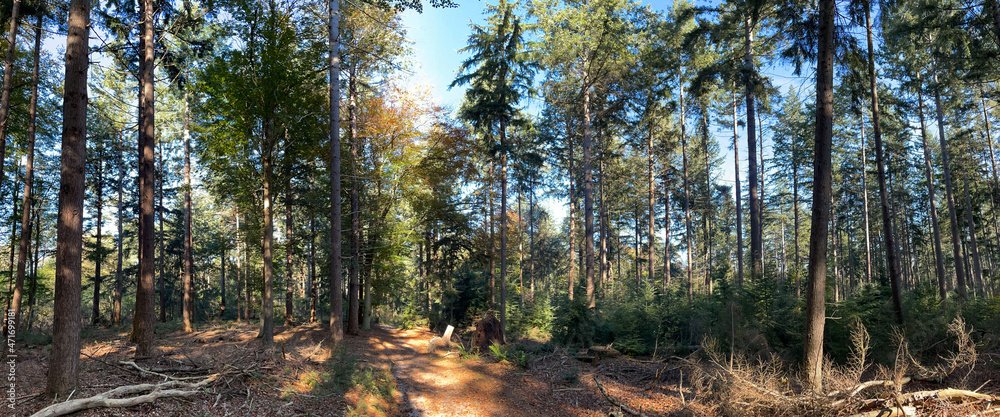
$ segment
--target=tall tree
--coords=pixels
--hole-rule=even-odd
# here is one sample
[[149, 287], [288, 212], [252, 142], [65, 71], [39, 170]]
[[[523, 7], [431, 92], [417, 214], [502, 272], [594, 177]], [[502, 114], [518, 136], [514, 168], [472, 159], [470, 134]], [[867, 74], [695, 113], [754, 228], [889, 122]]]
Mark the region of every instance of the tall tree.
[[452, 86], [470, 84], [460, 116], [467, 120], [490, 140], [490, 147], [499, 154], [501, 191], [500, 224], [500, 276], [501, 294], [500, 307], [502, 332], [506, 329], [507, 219], [507, 166], [509, 150], [507, 139], [507, 127], [517, 120], [519, 112], [517, 106], [523, 94], [530, 90], [533, 69], [526, 60], [522, 29], [519, 17], [515, 15], [514, 4], [499, 0], [498, 4], [486, 7], [490, 14], [486, 26], [473, 25], [468, 45], [460, 52], [471, 52], [472, 56], [464, 61]]
[[156, 238], [154, 226], [154, 197], [155, 179], [154, 158], [155, 136], [154, 113], [154, 0], [143, 0], [141, 4], [142, 32], [139, 44], [141, 53], [139, 69], [140, 79], [139, 156], [139, 273], [136, 294], [136, 304], [130, 336], [130, 341], [137, 344], [135, 356], [149, 356], [152, 352], [155, 338], [154, 327], [154, 277], [155, 271], [154, 254]]
[[[18, 28], [21, 0], [13, 0], [11, 11], [9, 30], [7, 40], [7, 48], [5, 52], [4, 73], [2, 91], [0, 94], [0, 161], [4, 160], [6, 156], [6, 142], [9, 125], [11, 96], [13, 88], [13, 83], [14, 63], [16, 48], [16, 39]], [[0, 185], [1, 187], [6, 176], [5, 173], [0, 173]]]
[[342, 241], [341, 224], [341, 166], [340, 143], [340, 51], [341, 47], [339, 26], [340, 20], [339, 0], [328, 0], [330, 61], [330, 83], [329, 87], [330, 107], [329, 127], [330, 133], [330, 192], [331, 208], [330, 223], [331, 227], [330, 238], [330, 285], [331, 311], [330, 326], [333, 346], [339, 346], [343, 338], [343, 321], [341, 239]]
[[90, 0], [71, 0], [68, 21], [63, 111], [63, 120], [59, 206], [57, 222], [56, 268], [52, 347], [49, 362], [45, 393], [49, 396], [65, 396], [77, 388], [80, 345], [80, 319], [82, 260], [82, 235], [84, 188], [84, 173], [86, 158], [87, 120], [87, 75], [89, 63]]
[[809, 264], [806, 300], [806, 325], [803, 366], [809, 388], [816, 392], [821, 392], [823, 387], [823, 348], [825, 319], [827, 256], [828, 236], [832, 190], [832, 144], [834, 116], [833, 111], [833, 78], [836, 4], [836, 0], [820, 0], [818, 4], [817, 70], [816, 113], [814, 153], [813, 200], [811, 230], [809, 248]]
[[871, 0], [864, 3], [867, 46], [868, 50], [867, 62], [871, 100], [872, 124], [876, 150], [876, 162], [878, 166], [878, 177], [883, 225], [883, 239], [888, 267], [888, 272], [897, 324], [903, 324], [904, 319], [902, 308], [899, 262], [897, 258], [896, 242], [893, 234], [888, 191], [886, 185], [886, 165], [883, 144], [880, 113], [878, 100], [877, 79], [874, 62], [874, 52], [871, 15]]

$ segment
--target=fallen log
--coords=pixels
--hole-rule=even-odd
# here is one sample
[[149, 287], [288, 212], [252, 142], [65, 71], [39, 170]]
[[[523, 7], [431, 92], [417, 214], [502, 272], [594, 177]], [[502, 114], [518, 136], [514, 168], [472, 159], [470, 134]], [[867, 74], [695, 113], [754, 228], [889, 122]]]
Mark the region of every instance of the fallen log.
[[[195, 395], [201, 392], [201, 388], [206, 386], [215, 380], [218, 374], [214, 374], [196, 383], [176, 381], [169, 381], [157, 384], [141, 384], [119, 387], [91, 397], [67, 401], [49, 406], [31, 415], [31, 417], [53, 417], [67, 415], [84, 410], [96, 408], [124, 408], [154, 401], [161, 398], [176, 397], [187, 397]], [[135, 394], [146, 393], [141, 395]]]
[[633, 409], [616, 400], [609, 395], [604, 389], [599, 382], [596, 375], [594, 375], [593, 378], [596, 384], [600, 391], [609, 402], [620, 409], [624, 412], [637, 417], [648, 417], [639, 411]]

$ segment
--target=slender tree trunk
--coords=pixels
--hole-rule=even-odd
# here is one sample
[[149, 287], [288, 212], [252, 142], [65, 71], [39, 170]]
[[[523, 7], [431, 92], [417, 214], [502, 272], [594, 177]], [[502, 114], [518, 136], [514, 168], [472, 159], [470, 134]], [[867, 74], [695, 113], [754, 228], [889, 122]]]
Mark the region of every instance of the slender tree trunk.
[[316, 236], [315, 227], [315, 219], [311, 214], [310, 219], [310, 230], [309, 253], [308, 273], [307, 290], [309, 298], [310, 312], [310, 323], [315, 323], [318, 321], [317, 312], [317, 284], [315, 280], [315, 240]]
[[758, 278], [762, 276], [763, 249], [762, 228], [762, 217], [761, 202], [758, 195], [757, 145], [755, 111], [755, 88], [753, 84], [751, 74], [754, 70], [753, 33], [753, 26], [757, 23], [746, 17], [745, 22], [745, 53], [744, 62], [746, 98], [746, 110], [748, 154], [750, 219], [751, 237], [751, 264], [753, 278]]
[[599, 224], [598, 224], [600, 240], [598, 250], [598, 259], [600, 263], [598, 270], [599, 274], [599, 278], [595, 286], [595, 292], [599, 292], [603, 291], [609, 281], [610, 267], [610, 263], [608, 260], [608, 235], [610, 235], [609, 218], [605, 184], [606, 184], [604, 157], [603, 140], [600, 143], [601, 156], [598, 160], [599, 192], [599, 198], [600, 204], [598, 211]]
[[359, 333], [359, 274], [360, 262], [359, 241], [360, 235], [359, 198], [358, 189], [360, 185], [358, 178], [359, 151], [357, 129], [356, 100], [356, 76], [355, 69], [352, 65], [349, 74], [349, 98], [348, 102], [349, 118], [349, 133], [352, 175], [350, 195], [351, 213], [351, 228], [350, 243], [351, 260], [349, 266], [349, 278], [348, 299], [349, 300], [347, 334], [355, 335]]
[[262, 253], [263, 269], [263, 287], [261, 317], [261, 336], [263, 346], [268, 347], [273, 346], [274, 325], [273, 306], [273, 241], [274, 217], [273, 198], [274, 194], [273, 183], [273, 173], [274, 121], [272, 117], [265, 121], [264, 136], [261, 152], [263, 184], [263, 248]]
[[535, 285], [535, 264], [534, 227], [534, 189], [533, 184], [529, 178], [529, 181], [529, 246], [529, 301], [533, 301], [536, 288]]
[[[96, 245], [97, 259], [94, 263], [95, 268], [92, 310], [91, 324], [95, 326], [98, 325], [101, 319], [100, 312], [100, 289], [102, 281], [103, 246], [102, 244], [103, 206], [103, 145], [98, 150], [98, 164], [95, 187], [96, 187]], [[26, 205], [25, 211], [28, 210]]]
[[[38, 13], [35, 31], [35, 43], [33, 53], [33, 61], [32, 80], [30, 97], [25, 178], [23, 197], [21, 231], [18, 254], [16, 274], [16, 282], [12, 298], [11, 308], [14, 313], [13, 323], [5, 328], [5, 333], [8, 328], [18, 329], [21, 319], [21, 303], [24, 286], [25, 273], [28, 253], [31, 249], [30, 244], [32, 219], [31, 214], [33, 186], [33, 166], [36, 131], [36, 123], [40, 61], [42, 14]], [[7, 66], [8, 73], [11, 67]]]
[[293, 241], [294, 237], [293, 228], [294, 228], [292, 207], [293, 195], [291, 180], [291, 167], [286, 168], [285, 199], [285, 298], [284, 325], [290, 327], [295, 325], [293, 302], [293, 270], [294, 268], [292, 255], [294, 247]]
[[225, 320], [226, 312], [226, 266], [228, 257], [227, 248], [223, 247], [220, 259], [221, 276], [220, 277], [220, 308], [219, 317]]
[[155, 136], [152, 136], [157, 150], [156, 155], [158, 160], [157, 165], [161, 168], [157, 179], [156, 167], [154, 167], [154, 175], [157, 192], [158, 203], [154, 208], [157, 217], [158, 231], [155, 238], [156, 242], [156, 246], [159, 250], [159, 256], [156, 261], [158, 265], [159, 275], [160, 321], [165, 323], [167, 318], [166, 313], [165, 261], [165, 246], [163, 240], [163, 212], [165, 207], [163, 204], [163, 184], [165, 181], [165, 174], [163, 171], [163, 144], [155, 140]]
[[743, 271], [744, 249], [743, 239], [742, 204], [742, 194], [739, 176], [740, 174], [738, 143], [738, 130], [736, 100], [734, 91], [733, 96], [733, 105], [732, 109], [733, 119], [733, 139], [734, 153], [735, 169], [734, 173], [735, 177], [735, 183], [734, 187], [736, 202], [736, 223], [737, 245], [737, 270], [736, 283], [738, 287], [742, 285], [744, 275]]
[[964, 262], [962, 258], [960, 230], [957, 218], [949, 158], [949, 154], [945, 135], [944, 118], [944, 112], [941, 99], [940, 88], [938, 82], [936, 64], [933, 69], [934, 84], [934, 94], [941, 150], [942, 165], [944, 177], [949, 216], [952, 233], [953, 252], [955, 261], [956, 290], [961, 301], [967, 299]]
[[67, 36], [62, 138], [60, 187], [57, 226], [56, 261], [52, 342], [47, 375], [46, 396], [58, 396], [63, 398], [76, 389], [80, 354], [80, 319], [82, 260], [82, 220], [84, 196], [84, 177], [86, 157], [87, 119], [87, 85], [90, 2], [86, 0], [70, 0]]
[[489, 253], [489, 283], [490, 309], [495, 311], [496, 297], [496, 265], [495, 254], [496, 244], [494, 230], [494, 221], [495, 217], [494, 208], [494, 183], [495, 177], [493, 160], [489, 161], [488, 176], [488, 193], [487, 191], [488, 205]]
[[499, 125], [500, 145], [501, 151], [500, 160], [501, 170], [500, 174], [501, 180], [500, 231], [500, 256], [501, 260], [500, 271], [500, 312], [501, 336], [505, 342], [506, 324], [506, 298], [507, 276], [507, 226], [508, 222], [507, 207], [507, 161], [506, 138], [506, 120], [501, 120]]
[[986, 287], [983, 279], [982, 270], [982, 266], [976, 233], [976, 226], [973, 212], [973, 208], [968, 186], [968, 176], [963, 174], [963, 186], [966, 208], [966, 220], [969, 232], [972, 258], [972, 276], [976, 283], [980, 288], [980, 292], [984, 294]]
[[[6, 147], [7, 131], [9, 124], [10, 97], [13, 89], [13, 83], [14, 61], [16, 49], [16, 37], [18, 29], [19, 12], [21, 0], [13, 0], [10, 19], [10, 27], [7, 39], [7, 49], [5, 55], [5, 61], [2, 93], [0, 93], [0, 161], [5, 160], [6, 152]], [[5, 174], [0, 174], [0, 187], [2, 187]]]
[[184, 100], [183, 128], [184, 152], [184, 216], [183, 281], [184, 292], [183, 297], [183, 331], [188, 332], [193, 331], [194, 311], [194, 300], [195, 296], [193, 278], [193, 242], [192, 225], [191, 172], [190, 155], [191, 151], [190, 144], [191, 139], [190, 130], [190, 115], [188, 107], [188, 92], [184, 91]]
[[682, 150], [682, 159], [685, 221], [686, 227], [685, 231], [687, 262], [687, 292], [689, 305], [693, 304], [693, 270], [692, 253], [694, 250], [692, 236], [692, 229], [690, 195], [687, 153], [687, 145], [685, 113], [683, 81], [681, 79], [680, 94], [680, 123]]
[[577, 213], [576, 194], [576, 176], [574, 170], [574, 161], [575, 157], [572, 137], [567, 123], [567, 136], [566, 136], [568, 156], [568, 170], [567, 175], [569, 179], [569, 235], [568, 268], [567, 283], [568, 297], [570, 301], [574, 300], [574, 295], [576, 283], [576, 217]]
[[705, 283], [707, 287], [708, 294], [712, 294], [714, 290], [712, 276], [713, 265], [712, 260], [712, 241], [711, 237], [712, 233], [712, 200], [711, 171], [709, 139], [708, 105], [702, 100], [701, 107], [706, 110], [702, 112], [701, 124], [700, 129], [702, 133], [706, 179], [706, 201], [702, 215], [705, 235], [704, 241], [705, 249], [704, 253], [705, 257], [704, 263], [705, 267]]
[[653, 135], [653, 126], [651, 122], [647, 142], [647, 168], [648, 190], [648, 200], [647, 249], [647, 254], [648, 262], [647, 267], [648, 279], [651, 284], [655, 285], [654, 277], [655, 265], [655, 193], [654, 160]]
[[931, 224], [933, 232], [934, 244], [935, 268], [939, 293], [939, 297], [944, 301], [947, 297], [945, 279], [945, 271], [944, 267], [940, 233], [936, 204], [934, 181], [931, 162], [931, 151], [927, 141], [927, 134], [923, 110], [923, 105], [922, 86], [917, 86], [918, 98], [918, 113], [921, 129], [921, 138], [923, 147], [924, 165], [927, 183], [928, 193], [928, 200], [930, 207]]
[[330, 61], [330, 116], [329, 120], [330, 128], [330, 159], [331, 163], [330, 174], [331, 187], [330, 191], [331, 209], [330, 223], [331, 227], [330, 240], [331, 244], [330, 255], [331, 329], [332, 341], [335, 346], [339, 345], [343, 338], [342, 293], [341, 232], [341, 200], [340, 195], [341, 185], [340, 128], [340, 94], [339, 85], [340, 63], [340, 49], [339, 24], [340, 19], [339, 0], [328, 0], [330, 23], [329, 27]]
[[868, 65], [870, 85], [872, 120], [876, 151], [876, 157], [878, 168], [878, 177], [885, 249], [887, 255], [888, 271], [895, 313], [898, 324], [902, 325], [904, 321], [902, 307], [899, 263], [895, 238], [893, 234], [889, 201], [889, 190], [886, 185], [886, 162], [881, 131], [875, 67], [874, 66], [874, 52], [870, 13], [871, 3], [866, 2], [866, 23], [868, 54]]
[[523, 234], [523, 212], [522, 208], [523, 182], [519, 182], [517, 198], [517, 214], [518, 248], [518, 280], [519, 294], [521, 305], [524, 305], [525, 298], [524, 275], [524, 256], [523, 243], [524, 239]]
[[[984, 94], [980, 86], [980, 95], [986, 136], [987, 140], [989, 155], [989, 159], [994, 187], [993, 192], [991, 192], [991, 201], [994, 207], [993, 212], [994, 233], [997, 240], [996, 248], [1000, 248], [1000, 221], [998, 221], [996, 213], [997, 211], [996, 207], [1000, 198], [1000, 178], [998, 178], [998, 172], [997, 168], [992, 135]], [[1000, 15], [1000, 10], [996, 10], [994, 15]], [[1000, 32], [1000, 24], [998, 24], [998, 32]], [[996, 256], [996, 251], [994, 251], [994, 257]], [[994, 5], [998, 2], [994, 1]], [[997, 262], [994, 258], [993, 262]]]
[[819, 0], [819, 19], [817, 77], [817, 103], [815, 144], [813, 201], [809, 259], [809, 276], [806, 305], [806, 331], [804, 345], [804, 369], [808, 386], [815, 392], [820, 393], [823, 388], [823, 347], [825, 320], [825, 307], [828, 231], [832, 190], [833, 87], [834, 41], [836, 6], [835, 0]]
[[866, 134], [863, 110], [859, 110], [860, 118], [859, 130], [860, 130], [862, 144], [861, 148], [862, 152], [862, 171], [860, 172], [863, 201], [863, 207], [865, 242], [865, 254], [866, 258], [865, 269], [865, 279], [867, 283], [871, 284], [871, 266], [872, 262], [871, 249], [870, 219], [868, 198], [867, 175], [867, 149]]
[[[154, 204], [155, 184], [154, 150], [155, 142], [154, 117], [154, 80], [153, 76], [154, 42], [153, 0], [142, 0], [143, 22], [141, 44], [142, 58], [140, 62], [140, 89], [142, 93], [140, 111], [139, 158], [139, 266], [135, 308], [130, 341], [137, 344], [135, 357], [148, 356], [153, 354], [155, 310], [154, 294], [155, 254]], [[163, 299], [161, 290], [161, 305]]]
[[670, 193], [671, 189], [669, 185], [667, 173], [665, 169], [663, 180], [664, 184], [664, 225], [665, 231], [664, 254], [664, 265], [663, 294], [667, 295], [668, 287], [671, 282], [671, 260], [670, 243], [671, 230], [670, 207]]
[[[798, 153], [796, 147], [797, 138], [793, 137], [792, 140], [793, 168], [792, 166], [793, 182], [793, 224], [794, 234], [793, 238], [794, 252], [794, 274], [796, 282], [796, 288], [801, 288], [799, 284], [801, 281], [801, 272], [800, 239], [800, 219], [799, 196], [799, 190]], [[796, 295], [801, 296], [801, 294]]]
[[117, 209], [117, 247], [116, 270], [114, 300], [113, 312], [114, 310], [113, 324], [117, 327], [121, 322], [122, 300], [124, 291], [123, 286], [123, 225], [124, 221], [123, 194], [123, 190], [125, 186], [125, 162], [123, 152], [124, 145], [121, 136], [118, 134], [118, 157], [117, 162], [119, 166]]
[[583, 90], [583, 108], [584, 126], [583, 145], [584, 197], [584, 218], [585, 240], [584, 244], [586, 276], [586, 290], [588, 307], [592, 309], [596, 307], [595, 289], [594, 252], [594, 233], [593, 198], [592, 149], [590, 103], [590, 95], [589, 86]]
[[36, 204], [34, 218], [34, 230], [35, 242], [32, 257], [32, 265], [30, 274], [31, 280], [28, 291], [28, 299], [27, 304], [29, 309], [26, 328], [29, 333], [31, 332], [33, 315], [35, 311], [35, 303], [37, 292], [37, 283], [38, 279], [37, 274], [41, 242], [40, 235], [40, 214]]

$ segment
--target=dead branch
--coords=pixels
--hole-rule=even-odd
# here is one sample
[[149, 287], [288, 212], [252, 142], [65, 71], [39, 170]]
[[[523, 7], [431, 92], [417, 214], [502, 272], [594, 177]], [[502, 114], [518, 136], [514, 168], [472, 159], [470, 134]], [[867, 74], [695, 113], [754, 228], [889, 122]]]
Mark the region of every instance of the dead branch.
[[609, 402], [613, 405], [620, 408], [623, 411], [633, 416], [640, 417], [647, 417], [646, 415], [625, 405], [611, 397], [604, 389], [599, 382], [596, 375], [594, 375], [593, 378], [598, 387], [600, 391]]
[[[119, 361], [120, 365], [130, 366], [138, 370], [141, 374], [146, 375], [144, 374], [154, 375], [165, 379], [166, 380], [179, 381], [200, 379], [204, 376], [180, 377], [176, 377], [152, 370], [143, 368], [138, 365], [133, 361]], [[191, 372], [195, 370], [185, 370], [185, 372]]]
[[[32, 415], [31, 417], [52, 417], [65, 415], [88, 409], [105, 407], [110, 408], [123, 408], [154, 401], [160, 398], [192, 396], [201, 392], [200, 388], [204, 387], [216, 380], [219, 374], [213, 374], [196, 383], [176, 381], [169, 381], [157, 384], [141, 384], [119, 387], [91, 397], [67, 401], [46, 407]], [[136, 395], [145, 392], [146, 394]]]

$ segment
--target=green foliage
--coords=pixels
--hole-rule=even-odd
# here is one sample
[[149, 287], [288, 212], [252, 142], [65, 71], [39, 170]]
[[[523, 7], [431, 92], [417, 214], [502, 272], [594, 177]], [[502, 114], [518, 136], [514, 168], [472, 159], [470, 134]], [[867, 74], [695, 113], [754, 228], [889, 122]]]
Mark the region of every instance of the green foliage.
[[553, 339], [560, 344], [572, 346], [589, 346], [595, 340], [597, 323], [593, 311], [588, 308], [586, 300], [581, 297], [570, 302], [557, 310], [556, 317], [552, 325], [552, 331]]
[[492, 343], [489, 348], [495, 360], [500, 363], [507, 362], [509, 350], [509, 345], [500, 345], [496, 343]]

